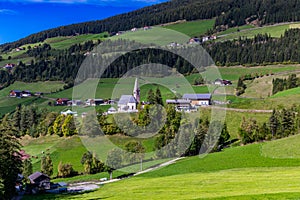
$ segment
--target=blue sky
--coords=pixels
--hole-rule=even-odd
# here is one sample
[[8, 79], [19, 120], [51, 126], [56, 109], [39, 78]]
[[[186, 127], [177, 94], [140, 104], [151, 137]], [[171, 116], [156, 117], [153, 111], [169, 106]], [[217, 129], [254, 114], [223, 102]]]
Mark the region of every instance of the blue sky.
[[163, 2], [168, 0], [0, 0], [0, 44], [15, 41], [34, 33], [51, 28], [54, 28], [62, 25], [66, 25], [75, 23], [101, 19], [118, 14], [128, 12], [146, 6]]

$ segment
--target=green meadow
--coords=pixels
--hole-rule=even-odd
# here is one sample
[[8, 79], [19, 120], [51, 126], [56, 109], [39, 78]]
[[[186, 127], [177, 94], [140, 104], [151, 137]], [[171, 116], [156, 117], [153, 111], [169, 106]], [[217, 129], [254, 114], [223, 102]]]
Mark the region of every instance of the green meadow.
[[149, 44], [153, 43], [157, 45], [161, 45], [164, 46], [169, 44], [173, 42], [178, 42], [176, 43], [184, 44], [188, 42], [189, 38], [188, 36], [182, 33], [169, 29], [167, 29], [159, 27], [153, 27], [150, 29], [145, 31], [143, 30], [138, 30], [134, 32], [128, 31], [118, 36], [114, 36], [109, 39], [113, 39], [111, 40], [124, 39], [132, 40], [145, 44]]
[[[97, 199], [101, 198], [110, 199], [298, 199], [300, 194], [298, 190], [300, 183], [297, 177], [300, 177], [300, 163], [298, 146], [296, 142], [291, 143], [292, 140], [299, 140], [299, 135], [290, 138], [263, 143], [229, 148], [221, 152], [209, 154], [203, 157], [198, 156], [185, 158], [178, 161], [174, 164], [134, 177], [117, 182], [101, 186], [98, 190], [78, 195], [45, 195], [37, 196], [37, 199]], [[273, 151], [278, 148], [284, 151], [288, 145], [291, 152], [295, 152], [296, 156], [282, 157], [282, 151]], [[269, 154], [266, 154], [264, 148], [267, 148]]]
[[185, 34], [191, 37], [197, 37], [206, 33], [208, 30], [213, 28], [215, 23], [215, 19], [212, 19], [208, 20], [190, 21], [164, 26], [164, 28], [165, 28], [180, 32]]
[[52, 48], [57, 49], [66, 49], [75, 44], [80, 44], [89, 41], [102, 40], [109, 37], [109, 35], [106, 31], [105, 33], [95, 34], [87, 34], [75, 36], [65, 37], [59, 37], [49, 38], [44, 41], [45, 43], [50, 44]]
[[237, 39], [240, 37], [243, 38], [253, 38], [255, 35], [260, 34], [268, 34], [272, 36], [273, 37], [279, 37], [284, 34], [285, 31], [291, 28], [295, 28], [299, 26], [299, 23], [293, 23], [289, 24], [279, 24], [261, 27], [254, 28], [250, 29], [243, 30], [239, 32], [230, 33], [226, 32], [223, 34], [222, 32], [218, 34], [220, 38], [216, 40], [219, 41], [221, 41]]
[[242, 25], [244, 26], [230, 28], [224, 31], [222, 31], [218, 33], [217, 32], [217, 36], [229, 34], [238, 32], [238, 30], [240, 31], [249, 29], [254, 28], [256, 27], [252, 25]]

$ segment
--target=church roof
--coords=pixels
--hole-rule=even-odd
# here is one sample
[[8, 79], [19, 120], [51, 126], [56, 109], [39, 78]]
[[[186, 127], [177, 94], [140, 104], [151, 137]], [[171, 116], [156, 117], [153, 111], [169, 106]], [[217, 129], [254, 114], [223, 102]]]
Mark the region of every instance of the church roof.
[[118, 103], [120, 105], [127, 105], [129, 103], [137, 103], [136, 99], [131, 95], [122, 95]]

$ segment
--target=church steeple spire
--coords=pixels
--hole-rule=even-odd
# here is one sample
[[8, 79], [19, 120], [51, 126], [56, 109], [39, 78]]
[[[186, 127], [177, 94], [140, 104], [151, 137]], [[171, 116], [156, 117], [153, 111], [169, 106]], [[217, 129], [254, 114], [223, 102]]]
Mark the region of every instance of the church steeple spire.
[[136, 78], [135, 81], [135, 83], [133, 91], [133, 95], [137, 102], [139, 103], [140, 101], [140, 90], [138, 82], [138, 78]]

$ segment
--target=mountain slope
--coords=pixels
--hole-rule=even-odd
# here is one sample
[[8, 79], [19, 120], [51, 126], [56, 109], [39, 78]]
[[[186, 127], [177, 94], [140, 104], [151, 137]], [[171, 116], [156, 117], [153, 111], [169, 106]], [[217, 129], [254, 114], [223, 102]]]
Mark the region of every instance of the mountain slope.
[[208, 1], [204, 0], [174, 0], [172, 1], [163, 3], [147, 7], [131, 12], [111, 17], [107, 19], [63, 26], [31, 35], [18, 41], [2, 45], [0, 47], [1, 51], [6, 51], [28, 43], [34, 43], [43, 41], [48, 38], [59, 36], [69, 36], [77, 34], [100, 33], [107, 31], [112, 33], [124, 30], [128, 30], [134, 27], [139, 27], [157, 25], [180, 20], [185, 20], [210, 19], [217, 16], [215, 26], [219, 30], [229, 27], [239, 26], [248, 23], [253, 23], [257, 25], [284, 22], [296, 21], [300, 20], [300, 2], [293, 0], [286, 1], [282, 0], [278, 0], [275, 2], [272, 0], [260, 1], [262, 0], [212, 0]]

